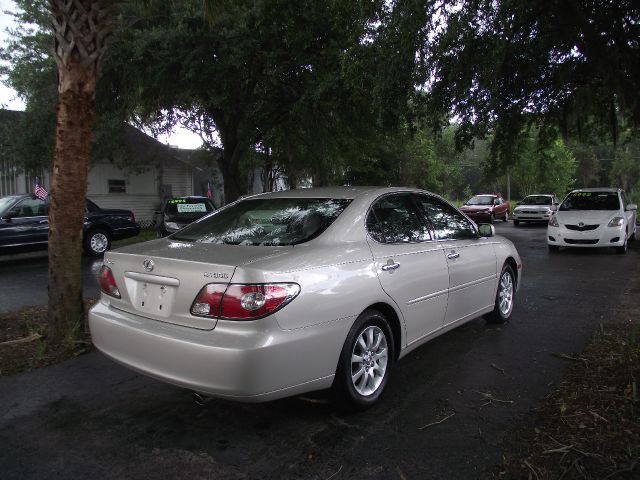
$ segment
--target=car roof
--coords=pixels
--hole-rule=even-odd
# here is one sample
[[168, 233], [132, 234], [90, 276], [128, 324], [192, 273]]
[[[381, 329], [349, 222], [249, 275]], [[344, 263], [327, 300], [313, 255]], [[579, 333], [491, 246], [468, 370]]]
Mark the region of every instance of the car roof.
[[619, 188], [606, 187], [602, 187], [600, 188], [585, 188], [575, 189], [571, 191], [571, 193], [576, 192], [619, 192], [623, 190]]
[[551, 197], [555, 196], [555, 194], [537, 193], [533, 193], [535, 194], [531, 194], [525, 195], [525, 199], [526, 197], [539, 196], [546, 196]]
[[341, 187], [321, 187], [286, 190], [275, 192], [270, 192], [243, 197], [243, 199], [254, 198], [325, 198], [348, 199], [354, 199], [361, 196], [370, 195], [378, 196], [386, 193], [403, 192], [413, 192], [430, 193], [419, 189], [400, 187], [355, 186], [343, 186]]

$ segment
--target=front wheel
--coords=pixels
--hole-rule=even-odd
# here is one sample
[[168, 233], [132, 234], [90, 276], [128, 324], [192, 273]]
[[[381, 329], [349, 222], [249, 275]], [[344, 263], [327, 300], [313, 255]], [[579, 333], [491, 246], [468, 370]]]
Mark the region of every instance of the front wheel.
[[513, 220], [514, 226], [518, 226], [520, 224], [519, 220]]
[[98, 256], [110, 249], [111, 243], [110, 235], [106, 231], [99, 229], [95, 229], [88, 232], [85, 236], [83, 243], [84, 250], [89, 255], [94, 256]]
[[511, 317], [514, 305], [516, 281], [513, 269], [510, 265], [505, 264], [500, 275], [493, 312], [492, 311], [484, 317], [488, 323], [504, 323]]
[[625, 238], [624, 244], [622, 246], [616, 247], [615, 248], [616, 253], [619, 254], [626, 254], [627, 252], [628, 244], [628, 240]]
[[551, 252], [558, 252], [559, 250], [559, 246], [555, 245], [548, 244], [548, 250]]
[[349, 332], [342, 349], [333, 386], [334, 396], [338, 401], [358, 410], [363, 410], [370, 407], [378, 400], [386, 385], [389, 377], [389, 373], [394, 357], [393, 335], [389, 324], [385, 316], [376, 310], [370, 309], [363, 312], [358, 318]]
[[504, 221], [502, 222], [507, 222], [509, 218], [509, 214], [508, 211], [506, 211], [502, 220]]

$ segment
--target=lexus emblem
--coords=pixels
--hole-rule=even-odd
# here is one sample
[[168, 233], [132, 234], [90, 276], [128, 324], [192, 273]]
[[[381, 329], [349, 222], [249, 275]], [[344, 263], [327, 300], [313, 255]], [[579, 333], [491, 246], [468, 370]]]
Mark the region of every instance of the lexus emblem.
[[148, 272], [151, 272], [154, 268], [154, 264], [153, 260], [149, 259], [145, 259], [142, 264], [144, 269]]

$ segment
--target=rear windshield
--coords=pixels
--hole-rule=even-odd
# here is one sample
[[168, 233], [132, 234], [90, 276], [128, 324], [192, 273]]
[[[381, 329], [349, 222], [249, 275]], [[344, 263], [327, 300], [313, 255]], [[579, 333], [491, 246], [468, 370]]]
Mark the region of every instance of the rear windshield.
[[521, 203], [523, 205], [552, 205], [552, 198], [548, 196], [536, 195], [532, 195], [524, 198]]
[[490, 196], [474, 196], [466, 202], [466, 205], [493, 205], [494, 197]]
[[220, 210], [216, 213], [186, 227], [170, 237], [176, 240], [201, 243], [269, 246], [292, 245], [301, 243], [316, 237], [325, 230], [346, 207], [351, 201], [345, 199], [291, 198], [264, 198], [243, 200]]
[[579, 210], [616, 210], [620, 209], [620, 203], [617, 192], [596, 192], [574, 192], [569, 194], [560, 207], [560, 211]]
[[214, 207], [211, 201], [207, 199], [189, 198], [174, 198], [168, 200], [165, 206], [164, 213], [172, 216], [179, 215], [203, 215], [213, 211]]

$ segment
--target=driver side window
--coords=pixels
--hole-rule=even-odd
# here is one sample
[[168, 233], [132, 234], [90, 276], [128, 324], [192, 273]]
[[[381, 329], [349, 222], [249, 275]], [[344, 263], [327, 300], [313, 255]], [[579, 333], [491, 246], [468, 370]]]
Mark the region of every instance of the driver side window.
[[464, 215], [445, 202], [437, 198], [424, 195], [418, 195], [417, 200], [434, 227], [436, 238], [440, 240], [474, 239], [478, 237], [475, 227]]
[[12, 207], [10, 213], [16, 218], [22, 218], [38, 216], [48, 216], [48, 205], [43, 201], [39, 199], [27, 198]]

